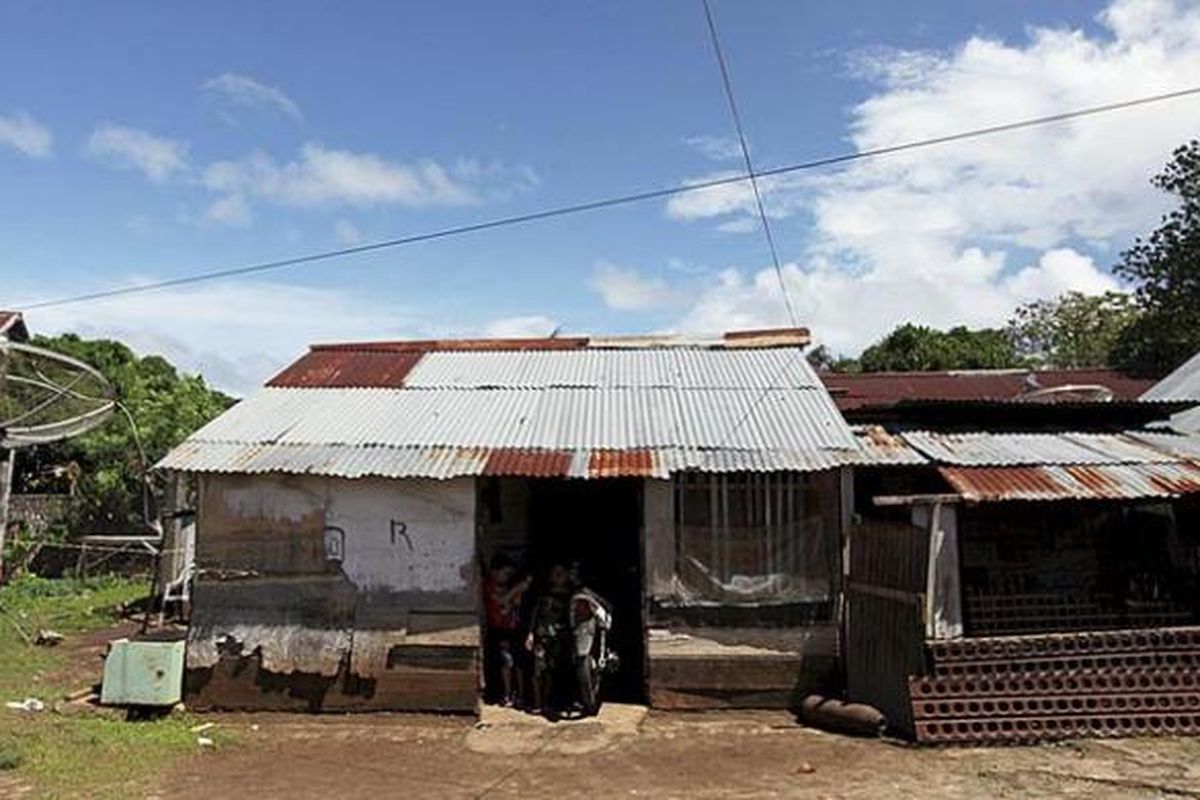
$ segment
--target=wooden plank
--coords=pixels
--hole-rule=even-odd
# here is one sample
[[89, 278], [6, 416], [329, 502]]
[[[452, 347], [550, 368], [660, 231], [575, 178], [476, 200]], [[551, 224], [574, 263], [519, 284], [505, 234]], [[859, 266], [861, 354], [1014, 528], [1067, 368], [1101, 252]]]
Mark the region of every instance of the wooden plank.
[[961, 494], [943, 493], [941, 494], [884, 495], [874, 496], [873, 503], [877, 506], [899, 506], [955, 503], [964, 500]]
[[848, 586], [849, 591], [904, 603], [918, 605], [924, 605], [924, 595], [921, 593], [865, 584], [851, 581]]

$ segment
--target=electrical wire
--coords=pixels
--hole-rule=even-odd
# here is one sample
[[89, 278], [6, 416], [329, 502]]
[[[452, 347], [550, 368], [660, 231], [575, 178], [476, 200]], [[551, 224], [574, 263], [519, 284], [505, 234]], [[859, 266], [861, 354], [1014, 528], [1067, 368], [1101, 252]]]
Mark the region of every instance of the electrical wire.
[[711, 42], [718, 65], [725, 94], [739, 142], [741, 152], [746, 170], [746, 177], [750, 183], [765, 239], [768, 246], [786, 310], [793, 327], [799, 327], [799, 322], [788, 289], [783, 272], [779, 255], [765, 208], [747, 143], [743, 125], [736, 100], [727, 63], [720, 41], [709, 1], [702, 0], [706, 20]]
[[351, 247], [197, 273], [180, 277], [28, 303], [22, 308], [30, 310], [80, 303], [221, 279], [252, 274], [506, 227], [629, 204], [664, 198], [743, 182], [748, 180], [782, 175], [836, 165], [1076, 119], [1192, 96], [1200, 94], [1200, 86], [963, 131], [950, 134], [821, 158], [751, 172], [747, 175], [717, 178], [676, 186], [637, 192], [433, 230]]

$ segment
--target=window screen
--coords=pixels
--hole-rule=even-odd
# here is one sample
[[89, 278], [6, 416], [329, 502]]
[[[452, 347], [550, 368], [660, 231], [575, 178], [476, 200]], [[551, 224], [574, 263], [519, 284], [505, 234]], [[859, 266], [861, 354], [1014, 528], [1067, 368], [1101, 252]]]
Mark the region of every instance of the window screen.
[[682, 600], [744, 603], [818, 601], [829, 600], [836, 567], [838, 486], [832, 474], [768, 473], [682, 473], [675, 477], [675, 507], [677, 554], [676, 577]]

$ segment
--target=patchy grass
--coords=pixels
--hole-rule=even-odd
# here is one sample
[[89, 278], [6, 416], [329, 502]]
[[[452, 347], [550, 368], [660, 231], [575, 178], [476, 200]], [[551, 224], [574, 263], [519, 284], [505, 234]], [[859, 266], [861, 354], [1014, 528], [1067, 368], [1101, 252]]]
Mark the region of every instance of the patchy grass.
[[[5, 780], [33, 787], [32, 797], [63, 798], [73, 797], [104, 798], [125, 796], [180, 757], [197, 752], [196, 734], [189, 730], [197, 721], [189, 715], [176, 713], [153, 721], [127, 722], [119, 711], [86, 709], [60, 713], [53, 707], [65, 693], [80, 688], [55, 674], [70, 674], [71, 639], [116, 624], [118, 606], [144, 596], [148, 582], [106, 577], [86, 582], [23, 577], [0, 590], [0, 703], [34, 697], [46, 703], [44, 712], [23, 712], [0, 707], [0, 795], [4, 794]], [[55, 648], [28, 646], [16, 626], [32, 637], [42, 628], [62, 633], [67, 639]], [[208, 730], [203, 734], [220, 742], [222, 737]]]

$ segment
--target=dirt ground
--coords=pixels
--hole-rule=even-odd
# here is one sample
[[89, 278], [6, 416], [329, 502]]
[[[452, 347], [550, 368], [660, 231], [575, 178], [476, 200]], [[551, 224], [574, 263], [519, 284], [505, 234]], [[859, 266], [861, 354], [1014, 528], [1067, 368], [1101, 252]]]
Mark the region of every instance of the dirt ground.
[[1044, 747], [956, 749], [917, 748], [894, 742], [854, 739], [799, 727], [787, 713], [727, 712], [704, 714], [648, 714], [635, 707], [607, 706], [601, 720], [552, 724], [492, 709], [478, 725], [470, 718], [400, 715], [337, 717], [271, 714], [211, 716], [211, 720], [236, 733], [236, 748], [197, 753], [148, 790], [147, 796], [175, 799], [233, 796], [311, 798], [450, 797], [627, 797], [981, 798], [1051, 797], [1125, 798], [1200, 797], [1200, 739], [1099, 740]]

